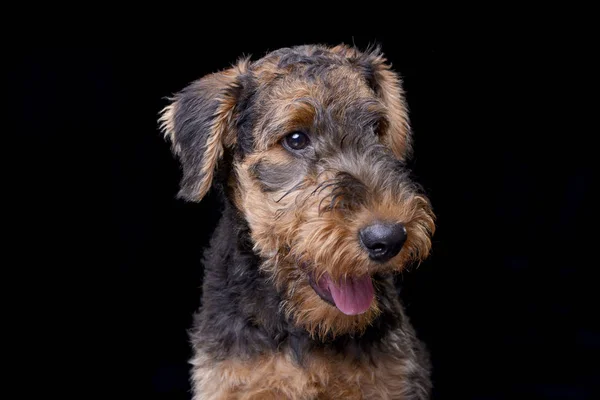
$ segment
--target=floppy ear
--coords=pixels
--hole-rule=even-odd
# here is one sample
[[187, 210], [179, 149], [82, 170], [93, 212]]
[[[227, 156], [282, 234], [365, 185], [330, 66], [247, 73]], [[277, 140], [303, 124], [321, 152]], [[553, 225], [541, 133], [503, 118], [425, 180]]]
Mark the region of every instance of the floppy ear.
[[383, 141], [400, 160], [404, 160], [410, 156], [412, 149], [412, 137], [404, 91], [400, 76], [394, 72], [381, 51], [379, 47], [363, 52], [345, 45], [334, 46], [333, 51], [343, 55], [362, 71], [364, 76], [386, 108], [386, 123], [382, 125], [380, 133]]
[[200, 201], [211, 188], [216, 170], [225, 150], [235, 146], [237, 136], [235, 127], [236, 105], [242, 89], [240, 78], [247, 70], [248, 60], [242, 60], [229, 69], [208, 75], [192, 83], [169, 99], [171, 103], [160, 112], [160, 127], [166, 137], [170, 139], [173, 151], [179, 158], [183, 171], [178, 197], [191, 201]]

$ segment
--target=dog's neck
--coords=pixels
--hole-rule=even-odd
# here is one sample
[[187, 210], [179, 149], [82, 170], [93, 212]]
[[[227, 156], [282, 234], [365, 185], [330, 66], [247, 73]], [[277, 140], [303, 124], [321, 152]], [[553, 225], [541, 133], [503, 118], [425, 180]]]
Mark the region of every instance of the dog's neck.
[[193, 342], [216, 359], [224, 359], [232, 357], [247, 358], [288, 347], [299, 363], [313, 349], [327, 347], [333, 350], [354, 354], [358, 357], [369, 353], [368, 349], [377, 344], [393, 329], [403, 322], [402, 312], [397, 306], [396, 293], [390, 279], [383, 280], [383, 289], [377, 294], [382, 313], [360, 338], [345, 335], [326, 341], [312, 339], [306, 330], [293, 324], [283, 313], [281, 305], [282, 299], [272, 283], [258, 270], [262, 260], [252, 250], [252, 244], [247, 223], [224, 195], [223, 212], [204, 257], [204, 278], [201, 310], [196, 316], [192, 336], [199, 336]]

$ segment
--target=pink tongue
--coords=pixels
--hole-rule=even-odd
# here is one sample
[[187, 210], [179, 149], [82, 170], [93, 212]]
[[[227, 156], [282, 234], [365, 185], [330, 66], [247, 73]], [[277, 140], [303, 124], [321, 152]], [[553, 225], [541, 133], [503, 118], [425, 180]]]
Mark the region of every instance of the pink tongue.
[[359, 278], [351, 278], [343, 279], [336, 285], [326, 273], [325, 277], [328, 288], [338, 309], [348, 315], [354, 315], [361, 314], [368, 310], [374, 297], [374, 291], [371, 277], [367, 274]]

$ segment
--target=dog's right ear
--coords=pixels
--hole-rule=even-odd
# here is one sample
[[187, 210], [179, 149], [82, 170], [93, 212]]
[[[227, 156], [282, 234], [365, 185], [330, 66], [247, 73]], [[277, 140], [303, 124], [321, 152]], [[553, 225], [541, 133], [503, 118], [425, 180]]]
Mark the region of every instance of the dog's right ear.
[[244, 59], [229, 69], [208, 75], [192, 83], [169, 99], [171, 103], [161, 110], [159, 119], [161, 131], [171, 140], [173, 152], [179, 157], [183, 171], [178, 197], [191, 201], [200, 201], [211, 188], [217, 167], [225, 151], [234, 147], [236, 143], [235, 121], [237, 112], [236, 105], [242, 90], [241, 77], [247, 72], [248, 60]]
[[393, 70], [381, 50], [380, 46], [373, 46], [363, 52], [359, 51], [356, 47], [350, 47], [346, 45], [338, 45], [331, 50], [345, 57], [361, 69], [367, 81], [387, 109], [387, 122], [382, 126], [381, 133], [382, 139], [400, 161], [408, 158], [412, 151], [412, 134], [409, 122], [408, 109], [400, 76]]

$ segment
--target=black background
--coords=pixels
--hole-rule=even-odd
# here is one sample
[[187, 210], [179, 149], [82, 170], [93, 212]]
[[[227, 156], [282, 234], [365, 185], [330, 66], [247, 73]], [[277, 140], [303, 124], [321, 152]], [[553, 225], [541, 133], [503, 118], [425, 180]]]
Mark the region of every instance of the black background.
[[[61, 220], [54, 206], [74, 212], [77, 226], [92, 234], [71, 231], [77, 245], [70, 245], [78, 270], [64, 270], [64, 279], [74, 279], [77, 292], [86, 292], [88, 285], [101, 282], [102, 289], [94, 302], [103, 318], [93, 323], [90, 331], [70, 330], [65, 339], [85, 338], [69, 371], [94, 365], [100, 343], [111, 349], [100, 386], [114, 388], [111, 397], [189, 399], [187, 327], [198, 304], [202, 274], [199, 258], [218, 217], [212, 195], [200, 204], [187, 204], [175, 198], [180, 173], [178, 165], [158, 131], [157, 116], [171, 94], [203, 75], [226, 67], [243, 55], [259, 56], [278, 47], [309, 43], [356, 43], [360, 48], [377, 41], [403, 79], [414, 132], [415, 158], [410, 162], [417, 178], [429, 194], [438, 218], [432, 256], [416, 270], [404, 273], [400, 280], [404, 300], [418, 333], [431, 349], [434, 368], [434, 398], [489, 399], [591, 399], [596, 388], [600, 342], [595, 297], [594, 262], [588, 260], [594, 247], [591, 222], [592, 148], [586, 141], [589, 130], [580, 126], [580, 118], [565, 118], [566, 113], [581, 110], [570, 90], [579, 74], [563, 67], [574, 62], [581, 50], [575, 46], [558, 49], [554, 37], [541, 35], [514, 39], [467, 34], [460, 38], [442, 31], [434, 35], [319, 35], [293, 29], [268, 35], [203, 36], [177, 48], [168, 42], [141, 41], [119, 46], [52, 46], [21, 49], [16, 75], [24, 78], [17, 95], [19, 124], [36, 135], [22, 138], [21, 150], [32, 137], [42, 146], [27, 157], [44, 159], [44, 169], [28, 178], [64, 175], [62, 180], [40, 179], [34, 191], [49, 194], [42, 203], [32, 196], [28, 212], [42, 222], [34, 237], [54, 243]], [[74, 311], [70, 323], [87, 313], [77, 309], [77, 297], [65, 300]], [[64, 157], [47, 154], [52, 144], [67, 150]], [[47, 246], [59, 260], [65, 247]], [[86, 341], [100, 331], [102, 339]]]

